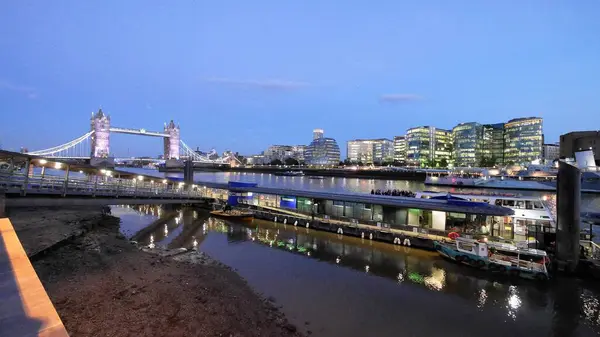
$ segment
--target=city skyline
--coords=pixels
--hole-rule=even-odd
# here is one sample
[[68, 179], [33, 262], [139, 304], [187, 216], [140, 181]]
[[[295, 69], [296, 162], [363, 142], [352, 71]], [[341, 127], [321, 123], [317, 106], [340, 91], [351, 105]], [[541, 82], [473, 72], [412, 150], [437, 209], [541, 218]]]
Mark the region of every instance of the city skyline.
[[[125, 3], [83, 4], [10, 3], [3, 5], [0, 26], [5, 33], [2, 42], [4, 58], [0, 59], [0, 107], [5, 121], [0, 128], [0, 146], [14, 150], [24, 147], [35, 150], [63, 144], [88, 132], [89, 113], [102, 107], [116, 126], [161, 130], [164, 122], [172, 120], [181, 125], [181, 138], [194, 148], [236, 151], [245, 154], [256, 154], [273, 144], [310, 144], [312, 129], [321, 128], [341, 145], [342, 157], [346, 158], [346, 141], [353, 139], [394, 138], [411, 128], [428, 125], [446, 129], [465, 122], [489, 123], [527, 116], [544, 117], [545, 142], [555, 143], [563, 133], [586, 130], [600, 123], [595, 92], [600, 85], [600, 48], [592, 43], [600, 26], [595, 17], [600, 5], [592, 1], [575, 4], [485, 4], [436, 2], [428, 5], [384, 2], [375, 6], [348, 4], [341, 10], [338, 5], [321, 3], [291, 4], [266, 1], [234, 4], [177, 4], [166, 6], [133, 1]], [[110, 140], [114, 155], [157, 156], [163, 145], [154, 139], [117, 135]]]

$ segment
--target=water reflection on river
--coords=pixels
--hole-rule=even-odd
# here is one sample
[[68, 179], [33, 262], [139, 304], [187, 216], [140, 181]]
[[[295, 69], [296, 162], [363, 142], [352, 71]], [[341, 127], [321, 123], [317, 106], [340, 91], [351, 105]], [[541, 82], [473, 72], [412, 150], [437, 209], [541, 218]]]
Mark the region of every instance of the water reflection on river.
[[[235, 269], [258, 291], [276, 299], [293, 323], [317, 336], [467, 336], [481, 334], [488, 336], [535, 336], [539, 335], [576, 336], [596, 335], [600, 331], [600, 290], [586, 282], [574, 279], [557, 279], [544, 286], [527, 280], [513, 282], [489, 277], [484, 273], [451, 263], [430, 252], [342, 236], [308, 229], [256, 220], [250, 223], [233, 223], [206, 217], [204, 212], [185, 210], [143, 239], [144, 244], [153, 244], [173, 248], [194, 246]], [[134, 214], [138, 212], [132, 208], [121, 207], [120, 214]], [[129, 217], [121, 215], [124, 228], [130, 228]]]

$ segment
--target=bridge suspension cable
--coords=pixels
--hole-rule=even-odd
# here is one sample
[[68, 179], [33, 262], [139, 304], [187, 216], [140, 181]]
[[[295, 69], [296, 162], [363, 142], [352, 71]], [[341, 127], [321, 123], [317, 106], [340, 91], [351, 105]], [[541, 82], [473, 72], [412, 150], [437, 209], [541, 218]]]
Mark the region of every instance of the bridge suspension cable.
[[29, 152], [27, 154], [47, 157], [66, 158], [89, 158], [91, 150], [90, 149], [89, 140], [94, 132], [93, 130], [78, 138], [67, 143], [47, 149]]

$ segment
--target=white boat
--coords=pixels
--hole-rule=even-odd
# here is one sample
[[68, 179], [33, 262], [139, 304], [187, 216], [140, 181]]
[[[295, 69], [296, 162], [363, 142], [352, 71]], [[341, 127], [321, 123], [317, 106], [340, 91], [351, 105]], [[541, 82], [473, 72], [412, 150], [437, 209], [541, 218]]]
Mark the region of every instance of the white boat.
[[[436, 192], [424, 191], [416, 193], [416, 198], [435, 199], [444, 199], [451, 198], [462, 199], [477, 202], [484, 202], [493, 205], [506, 207], [514, 210], [515, 214], [507, 219], [493, 223], [490, 230], [492, 236], [498, 236], [519, 241], [526, 241], [530, 236], [529, 227], [535, 226], [536, 230], [543, 232], [556, 232], [556, 224], [554, 220], [553, 211], [548, 204], [542, 198], [517, 196], [513, 194], [491, 193], [492, 194], [483, 193], [479, 194]], [[506, 228], [506, 224], [510, 224], [512, 228]]]
[[434, 247], [439, 254], [454, 261], [478, 268], [494, 272], [498, 272], [530, 279], [543, 280], [547, 280], [549, 276], [547, 266], [550, 262], [545, 251], [526, 248], [520, 248], [514, 245], [504, 243], [488, 242], [484, 242], [472, 239], [459, 237], [452, 243], [434, 242]]

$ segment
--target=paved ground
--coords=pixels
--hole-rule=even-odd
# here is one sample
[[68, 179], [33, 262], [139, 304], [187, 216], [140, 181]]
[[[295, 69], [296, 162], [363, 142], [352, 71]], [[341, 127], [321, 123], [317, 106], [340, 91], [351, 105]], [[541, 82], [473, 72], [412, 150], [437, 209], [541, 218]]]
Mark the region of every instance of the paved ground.
[[0, 220], [0, 336], [23, 337], [28, 336], [63, 337], [68, 335], [54, 307], [35, 272], [9, 220], [5, 218]]

